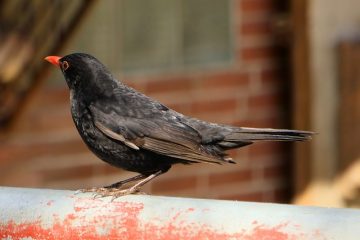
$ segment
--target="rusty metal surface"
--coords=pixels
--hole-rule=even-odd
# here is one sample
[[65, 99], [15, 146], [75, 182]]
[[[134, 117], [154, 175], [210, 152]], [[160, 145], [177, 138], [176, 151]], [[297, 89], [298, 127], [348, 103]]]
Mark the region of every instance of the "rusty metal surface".
[[339, 239], [343, 240], [360, 238], [360, 210], [305, 207], [275, 204], [181, 198], [140, 195], [134, 195], [122, 197], [113, 201], [109, 198], [93, 199], [92, 194], [82, 194], [74, 195], [73, 191], [52, 190], [44, 189], [29, 189], [1, 187], [0, 192], [0, 239], [150, 239], [239, 239], [243, 240], [298, 239]]

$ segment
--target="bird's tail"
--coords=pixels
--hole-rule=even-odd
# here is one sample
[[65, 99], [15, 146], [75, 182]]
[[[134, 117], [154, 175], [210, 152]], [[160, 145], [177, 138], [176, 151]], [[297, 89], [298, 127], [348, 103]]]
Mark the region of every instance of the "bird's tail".
[[219, 145], [225, 148], [234, 148], [244, 146], [252, 143], [255, 141], [303, 141], [310, 140], [315, 132], [306, 131], [292, 130], [282, 129], [260, 128], [249, 128], [237, 127], [239, 128], [234, 127], [230, 133], [226, 135], [222, 142], [219, 143]]

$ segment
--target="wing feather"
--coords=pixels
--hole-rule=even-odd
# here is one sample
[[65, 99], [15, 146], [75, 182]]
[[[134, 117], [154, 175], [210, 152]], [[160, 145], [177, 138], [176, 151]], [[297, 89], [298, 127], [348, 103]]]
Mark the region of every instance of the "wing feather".
[[100, 131], [106, 135], [111, 138], [122, 142], [129, 147], [130, 147], [136, 150], [140, 150], [138, 149], [140, 148], [133, 143], [125, 139], [121, 134], [114, 132], [102, 124], [98, 121], [95, 121], [95, 125]]
[[141, 148], [160, 154], [175, 158], [187, 160], [191, 162], [200, 162], [217, 164], [221, 164], [223, 160], [221, 157], [210, 154], [204, 151], [201, 144], [201, 136], [194, 129], [171, 118], [167, 118], [166, 115], [152, 117], [148, 115], [144, 118], [124, 117], [117, 113], [115, 109], [109, 110], [108, 108], [106, 113], [92, 104], [89, 108], [94, 119], [94, 123], [97, 128], [108, 137], [119, 141], [132, 148], [138, 150]]

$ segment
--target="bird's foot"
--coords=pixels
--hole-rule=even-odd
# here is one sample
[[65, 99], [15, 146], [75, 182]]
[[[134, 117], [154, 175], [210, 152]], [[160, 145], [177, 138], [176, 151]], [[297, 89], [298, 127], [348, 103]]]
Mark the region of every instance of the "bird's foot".
[[[90, 192], [94, 193], [94, 198], [97, 198], [111, 196], [113, 200], [119, 197], [131, 194], [145, 194], [142, 192], [140, 192], [141, 187], [148, 182], [159, 175], [163, 173], [163, 172], [164, 171], [160, 170], [159, 171], [148, 176], [140, 175], [133, 177], [133, 178], [118, 182], [108, 186], [97, 188], [91, 188], [78, 190], [77, 193], [83, 193]], [[124, 183], [135, 181], [136, 180], [141, 180], [134, 185], [130, 187], [126, 188], [122, 188]]]
[[94, 194], [93, 197], [96, 198], [108, 197], [108, 196], [112, 197], [112, 201], [113, 200], [119, 197], [131, 194], [146, 194], [142, 192], [140, 192], [140, 188], [136, 186], [131, 187], [126, 189], [113, 188], [103, 187], [97, 187], [77, 190], [75, 194], [82, 193], [87, 193], [89, 192]]
[[100, 197], [101, 197], [105, 194], [106, 194], [107, 191], [109, 191], [109, 188], [103, 187], [91, 187], [93, 188], [80, 189], [75, 192], [75, 194], [86, 193], [93, 193], [93, 195], [94, 199]]
[[112, 196], [112, 201], [117, 198], [123, 196], [133, 194], [143, 193], [141, 192], [140, 191], [140, 187], [134, 186], [126, 189], [113, 189], [106, 195], [108, 196]]

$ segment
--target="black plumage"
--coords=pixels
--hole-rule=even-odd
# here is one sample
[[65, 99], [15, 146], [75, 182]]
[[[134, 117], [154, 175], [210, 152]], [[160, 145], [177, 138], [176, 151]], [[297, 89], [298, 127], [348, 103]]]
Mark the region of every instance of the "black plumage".
[[[105, 196], [110, 195], [115, 197], [138, 191], [141, 186], [155, 177], [169, 170], [173, 164], [210, 163], [214, 164], [235, 163], [224, 151], [244, 146], [259, 140], [292, 141], [301, 141], [310, 139], [313, 133], [306, 131], [275, 129], [246, 128], [210, 123], [183, 115], [125, 85], [113, 77], [103, 64], [92, 56], [82, 53], [75, 53], [62, 57], [49, 56], [45, 59], [60, 67], [70, 90], [71, 111], [74, 122], [83, 140], [87, 145], [99, 158], [112, 165], [129, 171], [141, 173], [137, 176], [111, 185], [103, 188], [94, 188], [89, 190]], [[134, 181], [139, 181], [129, 188], [123, 188], [122, 185]]]

